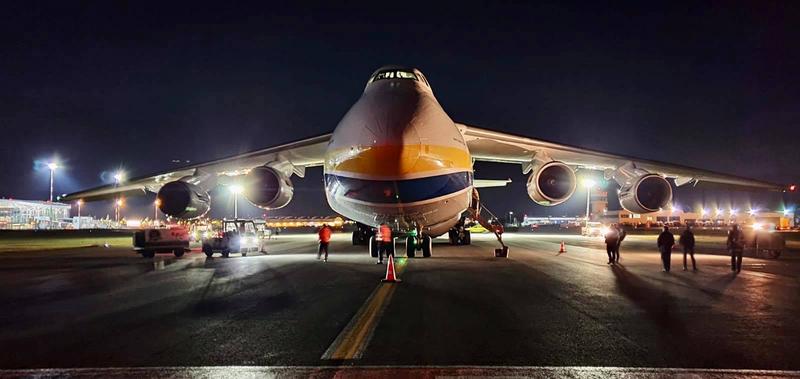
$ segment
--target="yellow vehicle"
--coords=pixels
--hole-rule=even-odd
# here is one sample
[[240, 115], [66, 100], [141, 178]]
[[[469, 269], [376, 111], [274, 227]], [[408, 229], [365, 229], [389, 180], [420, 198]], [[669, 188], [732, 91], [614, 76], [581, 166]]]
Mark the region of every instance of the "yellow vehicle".
[[490, 232], [486, 228], [481, 225], [477, 223], [465, 229], [467, 230], [471, 233], [488, 233]]

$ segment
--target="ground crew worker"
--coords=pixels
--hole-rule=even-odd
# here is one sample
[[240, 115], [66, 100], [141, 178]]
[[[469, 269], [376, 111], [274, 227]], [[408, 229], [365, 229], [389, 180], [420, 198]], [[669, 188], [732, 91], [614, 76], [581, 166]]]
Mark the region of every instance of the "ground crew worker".
[[616, 228], [612, 224], [608, 229], [605, 235], [605, 243], [606, 243], [608, 259], [609, 259], [608, 264], [613, 264], [616, 259], [615, 253], [618, 245], [619, 239], [619, 234]]
[[695, 238], [693, 233], [691, 230], [691, 226], [687, 225], [685, 230], [682, 233], [679, 240], [679, 244], [683, 247], [683, 270], [686, 271], [688, 270], [687, 263], [687, 253], [691, 256], [691, 260], [693, 265], [693, 271], [697, 271], [695, 258], [694, 256], [695, 242]]
[[390, 227], [385, 223], [381, 223], [378, 228], [376, 237], [376, 241], [378, 241], [378, 250], [379, 260], [377, 264], [383, 264], [383, 253], [386, 252], [386, 256], [388, 259], [391, 254], [393, 257], [392, 244], [392, 235]]
[[324, 250], [324, 262], [327, 262], [328, 258], [328, 248], [332, 233], [332, 229], [327, 224], [323, 224], [321, 228], [318, 233], [319, 239], [319, 246], [317, 260], [319, 260], [321, 256]]
[[615, 224], [616, 227], [619, 235], [619, 237], [615, 251], [615, 262], [619, 264], [620, 256], [620, 249], [622, 241], [626, 238], [626, 233], [622, 226], [618, 224]]
[[657, 245], [661, 254], [662, 263], [664, 272], [669, 272], [671, 264], [671, 254], [672, 248], [675, 243], [674, 236], [669, 230], [669, 226], [664, 226], [663, 231], [659, 236], [657, 241]]
[[736, 223], [728, 233], [727, 244], [731, 257], [731, 270], [737, 273], [741, 271], [742, 262], [744, 245], [744, 236]]

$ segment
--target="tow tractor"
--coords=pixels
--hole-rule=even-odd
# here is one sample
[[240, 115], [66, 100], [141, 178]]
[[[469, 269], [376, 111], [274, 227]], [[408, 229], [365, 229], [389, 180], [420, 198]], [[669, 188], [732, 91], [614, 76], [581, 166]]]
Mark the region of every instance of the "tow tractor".
[[240, 253], [243, 257], [249, 253], [262, 252], [266, 252], [263, 239], [258, 235], [255, 221], [247, 219], [224, 219], [222, 225], [222, 230], [216, 235], [203, 239], [202, 250], [208, 257], [212, 257], [215, 253], [219, 253], [224, 257], [228, 257], [232, 253]]

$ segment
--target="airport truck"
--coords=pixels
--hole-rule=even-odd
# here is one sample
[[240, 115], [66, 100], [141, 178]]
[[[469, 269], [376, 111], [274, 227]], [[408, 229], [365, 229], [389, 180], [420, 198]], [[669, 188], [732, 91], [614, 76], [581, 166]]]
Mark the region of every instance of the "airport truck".
[[144, 229], [135, 232], [133, 236], [133, 250], [137, 252], [146, 258], [150, 258], [154, 257], [156, 253], [172, 253], [177, 257], [183, 256], [185, 252], [190, 250], [189, 246], [190, 240], [188, 231], [184, 228], [170, 228], [168, 229]]
[[238, 219], [229, 220], [225, 219], [223, 223], [222, 231], [217, 235], [203, 239], [202, 250], [208, 257], [212, 257], [215, 253], [219, 253], [224, 257], [228, 257], [232, 253], [240, 253], [243, 257], [252, 252], [266, 252], [264, 244], [265, 238], [259, 234], [254, 220]]

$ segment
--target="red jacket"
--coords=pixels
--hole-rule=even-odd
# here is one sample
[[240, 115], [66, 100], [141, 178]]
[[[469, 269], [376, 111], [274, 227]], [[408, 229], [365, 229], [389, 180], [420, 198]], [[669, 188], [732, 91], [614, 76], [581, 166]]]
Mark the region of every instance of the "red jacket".
[[330, 227], [329, 226], [325, 226], [320, 229], [318, 233], [319, 237], [319, 241], [325, 243], [329, 243], [329, 242], [331, 238], [332, 231]]
[[387, 225], [381, 225], [379, 228], [380, 237], [382, 242], [391, 242], [392, 240], [391, 230], [389, 226]]

